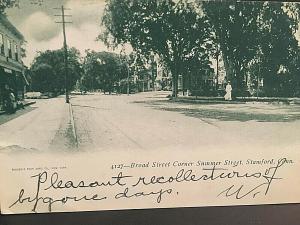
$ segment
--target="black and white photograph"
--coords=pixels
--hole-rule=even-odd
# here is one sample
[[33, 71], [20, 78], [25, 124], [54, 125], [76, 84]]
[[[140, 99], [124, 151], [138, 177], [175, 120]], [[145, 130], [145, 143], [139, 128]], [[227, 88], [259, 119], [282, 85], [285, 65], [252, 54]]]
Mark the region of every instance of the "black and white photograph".
[[[276, 1], [132, 0], [0, 0], [0, 205], [1, 215], [0, 224], [7, 225], [33, 225], [38, 223], [13, 218], [40, 218], [50, 216], [77, 215], [81, 224], [139, 225], [197, 224], [197, 216], [208, 225], [219, 224], [296, 225], [300, 220], [300, 177], [300, 3]], [[96, 218], [97, 212], [103, 220], [83, 222], [83, 218]], [[78, 224], [70, 221], [65, 223], [61, 221], [52, 224]], [[241, 217], [238, 223], [227, 218]]]

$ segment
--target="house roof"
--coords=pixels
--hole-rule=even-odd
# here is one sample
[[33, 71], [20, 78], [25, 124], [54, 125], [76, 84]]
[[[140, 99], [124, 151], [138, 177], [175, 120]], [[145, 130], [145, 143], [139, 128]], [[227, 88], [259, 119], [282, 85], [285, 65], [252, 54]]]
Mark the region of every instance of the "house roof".
[[8, 20], [6, 16], [0, 13], [0, 23], [2, 24], [15, 35], [17, 35], [15, 36], [23, 41], [25, 40], [23, 35], [19, 32], [15, 26]]

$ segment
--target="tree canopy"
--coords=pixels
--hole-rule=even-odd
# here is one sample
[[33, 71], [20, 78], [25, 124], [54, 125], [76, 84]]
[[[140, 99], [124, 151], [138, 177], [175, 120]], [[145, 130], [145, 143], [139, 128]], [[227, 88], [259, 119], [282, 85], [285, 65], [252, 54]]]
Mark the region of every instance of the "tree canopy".
[[[261, 52], [260, 56], [261, 68], [261, 75], [265, 81], [265, 90], [268, 95], [292, 95], [291, 91], [296, 89], [293, 87], [290, 85], [295, 85], [300, 73], [299, 66], [299, 51], [298, 42], [296, 39], [295, 33], [298, 27], [298, 20], [290, 16], [284, 3], [278, 3], [266, 2], [262, 11], [261, 40], [260, 44]], [[288, 11], [292, 13], [292, 8]]]
[[[44, 52], [39, 52], [35, 58], [30, 68], [32, 79], [32, 88], [34, 91], [47, 92], [62, 93], [65, 88], [64, 51], [63, 48], [58, 50], [48, 50]], [[70, 89], [75, 85], [77, 80], [81, 78], [82, 72], [82, 68], [81, 64], [80, 53], [77, 49], [73, 48], [68, 48], [68, 72], [69, 76], [68, 83]]]
[[158, 55], [172, 73], [174, 87], [173, 90], [173, 95], [177, 95], [178, 88], [177, 83], [179, 74], [184, 75], [186, 70], [197, 62], [200, 68], [208, 67], [209, 63], [209, 57], [207, 44], [211, 34], [209, 24], [207, 18], [200, 14], [200, 10], [197, 4], [192, 4], [185, 0], [174, 1], [172, 0], [160, 0], [162, 1], [152, 0], [147, 1], [129, 0], [121, 1], [115, 0], [109, 0], [106, 6], [103, 20], [106, 30], [101, 37], [108, 46], [115, 46], [126, 43], [130, 43], [135, 51], [140, 53], [147, 57], [153, 53]]
[[261, 77], [265, 80], [264, 85], [267, 92], [275, 86], [278, 86], [277, 82], [279, 78], [277, 75], [280, 68], [285, 73], [292, 72], [297, 74], [294, 62], [297, 56], [298, 48], [298, 44], [295, 36], [295, 32], [298, 27], [298, 8], [295, 3], [265, 2], [251, 2], [229, 1], [220, 3], [210, 1], [201, 3], [203, 7], [204, 12], [208, 17], [216, 38], [216, 42], [220, 47], [225, 65], [227, 79], [233, 81], [235, 88], [244, 89], [247, 82], [247, 73], [249, 73], [249, 66], [256, 65], [256, 83]]
[[127, 71], [125, 63], [120, 58], [118, 54], [107, 52], [103, 52], [87, 51], [87, 54], [84, 60], [84, 66], [83, 64], [84, 71], [84, 75], [81, 80], [81, 88], [89, 90], [101, 89], [105, 91], [112, 92], [115, 84], [126, 77], [127, 77]]

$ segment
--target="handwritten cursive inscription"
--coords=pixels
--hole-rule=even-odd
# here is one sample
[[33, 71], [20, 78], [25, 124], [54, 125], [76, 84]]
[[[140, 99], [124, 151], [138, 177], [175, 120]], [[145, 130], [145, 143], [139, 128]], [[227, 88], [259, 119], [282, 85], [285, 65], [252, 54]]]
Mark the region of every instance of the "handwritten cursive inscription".
[[[276, 165], [268, 168], [259, 170], [252, 172], [246, 171], [230, 170], [227, 168], [222, 168], [215, 165], [212, 167], [194, 170], [192, 169], [180, 169], [175, 175], [167, 176], [158, 175], [136, 177], [129, 174], [125, 175], [121, 172], [116, 175], [111, 177], [107, 180], [101, 181], [88, 181], [84, 180], [76, 181], [69, 179], [62, 179], [58, 172], [49, 173], [45, 171], [30, 177], [36, 182], [34, 194], [26, 192], [24, 188], [21, 189], [16, 200], [11, 204], [9, 208], [15, 207], [18, 205], [29, 204], [33, 212], [38, 212], [41, 205], [44, 204], [50, 213], [57, 204], [65, 205], [71, 202], [81, 202], [86, 201], [90, 202], [97, 201], [104, 201], [109, 199], [118, 201], [135, 198], [149, 198], [154, 197], [157, 204], [161, 203], [166, 196], [178, 195], [178, 191], [174, 191], [175, 184], [188, 183], [191, 185], [199, 185], [204, 182], [215, 182], [217, 187], [219, 186], [223, 188], [217, 195], [218, 198], [222, 197], [229, 198], [231, 197], [237, 200], [249, 197], [254, 198], [260, 194], [267, 196], [275, 180], [280, 180], [284, 178], [277, 176], [279, 170], [287, 163], [287, 159], [284, 158], [277, 161]], [[76, 195], [74, 190], [86, 190], [87, 189], [96, 193], [90, 194]], [[71, 195], [65, 195], [62, 197], [53, 197], [58, 193], [68, 193], [68, 190], [73, 191]], [[110, 197], [112, 190], [117, 192]], [[223, 183], [221, 183], [226, 181], [225, 190]], [[84, 191], [79, 192], [84, 193]]]

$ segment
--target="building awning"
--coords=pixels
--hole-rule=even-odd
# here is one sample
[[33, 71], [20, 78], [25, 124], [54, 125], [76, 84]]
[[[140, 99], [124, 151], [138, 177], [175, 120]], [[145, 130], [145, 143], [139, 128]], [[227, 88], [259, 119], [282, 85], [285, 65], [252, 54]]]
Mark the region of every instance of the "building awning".
[[3, 73], [9, 76], [10, 75], [15, 75], [21, 77], [22, 77], [22, 78], [27, 86], [29, 86], [29, 83], [24, 73], [25, 72], [21, 72], [13, 70], [3, 67], [0, 66], [0, 70], [5, 72]]

